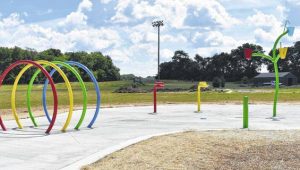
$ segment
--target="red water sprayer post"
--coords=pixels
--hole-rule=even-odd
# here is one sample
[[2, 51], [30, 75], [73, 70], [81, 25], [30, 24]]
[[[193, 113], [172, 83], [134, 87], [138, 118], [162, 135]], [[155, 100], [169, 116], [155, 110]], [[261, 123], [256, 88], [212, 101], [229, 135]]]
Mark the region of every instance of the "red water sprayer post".
[[154, 109], [154, 113], [157, 113], [157, 98], [156, 93], [157, 95], [157, 89], [162, 89], [164, 87], [164, 83], [162, 82], [155, 82], [153, 90], [153, 95]]

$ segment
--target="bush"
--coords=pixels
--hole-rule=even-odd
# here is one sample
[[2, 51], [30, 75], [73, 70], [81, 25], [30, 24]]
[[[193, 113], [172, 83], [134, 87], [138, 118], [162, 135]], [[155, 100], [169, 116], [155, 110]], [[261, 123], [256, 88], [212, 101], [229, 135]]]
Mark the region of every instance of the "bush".
[[245, 77], [242, 77], [241, 82], [243, 84], [248, 84], [249, 82], [249, 78], [247, 76], [243, 76]]
[[221, 85], [221, 79], [218, 77], [214, 77], [212, 81], [212, 84], [214, 88], [219, 88]]
[[115, 90], [114, 93], [147, 93], [147, 91], [140, 88], [135, 88], [131, 86], [126, 87], [126, 86], [122, 87], [121, 87]]

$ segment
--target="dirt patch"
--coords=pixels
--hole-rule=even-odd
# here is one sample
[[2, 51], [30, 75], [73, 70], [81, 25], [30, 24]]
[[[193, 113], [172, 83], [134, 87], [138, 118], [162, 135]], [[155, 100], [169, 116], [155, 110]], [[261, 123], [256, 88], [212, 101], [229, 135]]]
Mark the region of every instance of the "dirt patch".
[[238, 130], [234, 131], [216, 131], [194, 132], [188, 132], [156, 137], [150, 139], [130, 146], [111, 154], [100, 160], [90, 165], [84, 166], [81, 170], [121, 169], [195, 169], [300, 169], [300, 130], [286, 131], [259, 131]]

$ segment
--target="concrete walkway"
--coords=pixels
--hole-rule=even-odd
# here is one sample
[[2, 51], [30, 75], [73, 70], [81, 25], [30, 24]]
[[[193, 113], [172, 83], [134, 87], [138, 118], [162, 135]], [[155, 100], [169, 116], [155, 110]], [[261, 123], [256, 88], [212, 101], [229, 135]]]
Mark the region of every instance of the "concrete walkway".
[[[26, 128], [17, 130], [15, 121], [4, 121], [9, 129], [7, 132], [0, 131], [0, 169], [72, 169], [77, 168], [87, 163], [92, 162], [116, 150], [136, 142], [158, 134], [162, 134], [179, 131], [194, 130], [240, 129], [242, 126], [242, 105], [226, 105], [202, 104], [202, 113], [195, 113], [196, 105], [168, 105], [158, 106], [159, 113], [155, 115], [151, 114], [153, 108], [150, 106], [130, 107], [110, 108], [101, 109], [101, 114], [96, 124], [94, 129], [83, 128], [79, 131], [75, 131], [71, 129], [64, 134], [59, 131], [65, 120], [66, 114], [59, 115], [58, 120], [50, 136], [44, 134], [47, 123], [46, 117], [40, 117], [36, 120], [41, 126], [37, 128], [30, 127], [32, 124], [29, 119], [22, 119], [21, 121]], [[272, 105], [249, 105], [250, 115], [249, 126], [251, 130], [277, 130], [300, 129], [300, 105], [279, 104], [278, 109], [279, 118], [275, 120], [269, 118], [272, 114]], [[81, 111], [76, 111], [70, 127], [74, 127], [79, 117]], [[94, 110], [89, 110], [83, 126], [87, 125], [91, 117]]]

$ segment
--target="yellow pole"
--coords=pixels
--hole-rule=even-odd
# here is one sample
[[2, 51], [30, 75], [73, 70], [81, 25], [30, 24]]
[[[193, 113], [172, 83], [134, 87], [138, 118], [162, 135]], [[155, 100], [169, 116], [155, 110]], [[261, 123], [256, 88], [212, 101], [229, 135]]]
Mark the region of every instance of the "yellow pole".
[[207, 82], [199, 82], [197, 90], [197, 99], [198, 107], [197, 111], [200, 112], [201, 98], [201, 94], [200, 96], [201, 90], [201, 88], [207, 88], [208, 86]]

